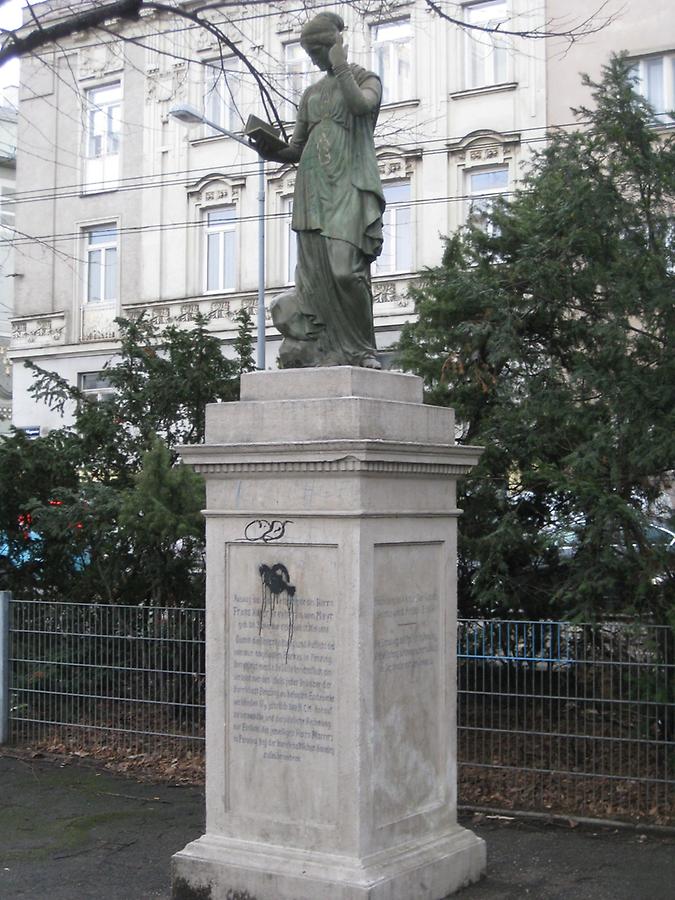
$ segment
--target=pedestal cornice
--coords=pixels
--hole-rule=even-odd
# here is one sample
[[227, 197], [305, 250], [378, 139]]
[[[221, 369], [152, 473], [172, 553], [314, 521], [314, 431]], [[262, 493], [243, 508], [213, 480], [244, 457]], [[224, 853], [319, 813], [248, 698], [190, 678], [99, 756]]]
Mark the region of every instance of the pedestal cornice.
[[253, 473], [334, 473], [391, 474], [414, 476], [466, 475], [476, 464], [482, 451], [480, 447], [444, 444], [431, 445], [414, 442], [372, 441], [349, 441], [314, 441], [295, 443], [280, 443], [197, 445], [181, 448], [182, 460], [204, 475]]

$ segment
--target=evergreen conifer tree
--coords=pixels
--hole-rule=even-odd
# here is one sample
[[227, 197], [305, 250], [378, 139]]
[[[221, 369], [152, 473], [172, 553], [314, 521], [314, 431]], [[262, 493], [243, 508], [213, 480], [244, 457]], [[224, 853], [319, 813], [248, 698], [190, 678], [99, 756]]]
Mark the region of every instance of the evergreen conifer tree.
[[239, 374], [255, 371], [256, 367], [254, 359], [253, 348], [254, 343], [252, 330], [253, 324], [251, 315], [247, 307], [243, 307], [235, 314], [234, 319], [238, 324], [237, 335], [234, 342], [234, 347], [238, 362]]
[[9, 548], [0, 561], [0, 584], [20, 595], [96, 602], [198, 604], [203, 601], [203, 525], [199, 510], [203, 507], [204, 480], [178, 463], [179, 445], [203, 442], [206, 403], [238, 399], [240, 362], [224, 357], [219, 339], [208, 331], [205, 317], [198, 318], [189, 329], [170, 327], [162, 329], [143, 317], [135, 320], [119, 319], [121, 351], [103, 372], [114, 390], [110, 398], [97, 403], [56, 374], [31, 365], [36, 374], [32, 394], [59, 412], [74, 412], [74, 423], [31, 441], [21, 431], [0, 440], [0, 541]]
[[675, 358], [674, 249], [675, 145], [672, 135], [658, 131], [653, 111], [636, 90], [630, 62], [616, 56], [604, 70], [601, 82], [584, 81], [593, 89], [594, 108], [577, 110], [579, 130], [554, 132], [511, 198], [495, 204], [483, 229], [473, 224], [448, 239], [441, 266], [428, 272], [415, 296], [418, 318], [402, 335], [401, 356], [405, 368], [423, 375], [431, 402], [454, 407], [463, 429], [461, 441], [485, 446], [484, 458], [463, 487], [460, 559], [460, 599], [464, 612], [518, 613], [536, 617], [632, 610], [655, 613], [661, 621], [674, 620], [673, 555], [649, 541], [646, 523], [675, 470]]

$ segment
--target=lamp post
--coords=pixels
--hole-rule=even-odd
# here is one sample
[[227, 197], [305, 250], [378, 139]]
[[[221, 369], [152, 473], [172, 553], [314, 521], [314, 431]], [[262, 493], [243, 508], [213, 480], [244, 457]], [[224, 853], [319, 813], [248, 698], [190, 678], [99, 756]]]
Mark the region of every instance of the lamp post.
[[[265, 285], [265, 161], [259, 156], [258, 226], [258, 285], [256, 321], [257, 325], [257, 338], [256, 365], [259, 370], [265, 370], [265, 307], [264, 303]], [[169, 115], [186, 124], [204, 124], [242, 144], [249, 149], [254, 149], [244, 138], [224, 128], [207, 118], [192, 105], [182, 104], [169, 109]]]

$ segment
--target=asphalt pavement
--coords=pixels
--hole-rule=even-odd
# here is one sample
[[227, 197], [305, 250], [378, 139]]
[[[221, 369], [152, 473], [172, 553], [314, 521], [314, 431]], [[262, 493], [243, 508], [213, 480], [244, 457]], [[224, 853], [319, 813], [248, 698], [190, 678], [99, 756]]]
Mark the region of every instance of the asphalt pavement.
[[[170, 900], [169, 872], [171, 856], [203, 831], [203, 788], [138, 781], [80, 760], [27, 758], [0, 748], [0, 898], [6, 900]], [[673, 900], [675, 896], [675, 837], [596, 827], [524, 822], [506, 817], [469, 816], [462, 821], [487, 841], [489, 870], [485, 879], [455, 895], [462, 900], [514, 900], [525, 897], [535, 900]]]

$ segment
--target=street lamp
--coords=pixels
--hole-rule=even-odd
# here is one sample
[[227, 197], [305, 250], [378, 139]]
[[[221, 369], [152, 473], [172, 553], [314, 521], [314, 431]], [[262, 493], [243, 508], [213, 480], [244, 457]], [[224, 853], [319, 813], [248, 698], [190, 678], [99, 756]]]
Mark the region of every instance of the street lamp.
[[[258, 287], [256, 320], [257, 324], [257, 341], [256, 364], [259, 370], [265, 370], [265, 307], [264, 303], [265, 289], [265, 160], [259, 156], [258, 228]], [[249, 149], [254, 150], [248, 141], [205, 117], [197, 108], [187, 104], [182, 104], [169, 109], [169, 115], [186, 124], [204, 124], [245, 146]]]

